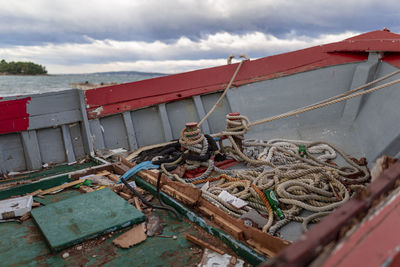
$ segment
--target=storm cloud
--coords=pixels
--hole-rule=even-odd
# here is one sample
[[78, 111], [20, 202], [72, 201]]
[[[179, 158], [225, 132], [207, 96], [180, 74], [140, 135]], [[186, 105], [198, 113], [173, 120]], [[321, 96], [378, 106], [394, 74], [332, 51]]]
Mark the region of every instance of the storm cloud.
[[173, 72], [224, 64], [224, 59], [231, 53], [246, 53], [253, 58], [294, 50], [323, 43], [338, 41], [359, 33], [386, 27], [395, 32], [400, 31], [400, 26], [396, 20], [399, 5], [397, 1], [320, 1], [235, 1], [231, 0], [211, 1], [196, 1], [192, 0], [180, 1], [157, 1], [153, 0], [141, 1], [74, 1], [49, 1], [45, 0], [23, 1], [10, 1], [0, 0], [0, 57], [9, 60], [30, 60], [46, 65], [50, 73], [69, 73], [116, 70], [131, 70]]

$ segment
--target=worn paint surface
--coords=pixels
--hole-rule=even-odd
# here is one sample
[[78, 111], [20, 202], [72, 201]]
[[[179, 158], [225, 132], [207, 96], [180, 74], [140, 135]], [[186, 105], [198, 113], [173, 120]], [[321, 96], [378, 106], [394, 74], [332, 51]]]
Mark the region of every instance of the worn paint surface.
[[[84, 242], [73, 247], [57, 253], [52, 253], [49, 248], [42, 234], [32, 219], [30, 219], [21, 224], [15, 223], [3, 223], [0, 228], [0, 249], [2, 252], [2, 265], [7, 266], [106, 266], [193, 266], [200, 262], [202, 254], [196, 246], [186, 240], [185, 233], [196, 234], [196, 232], [192, 225], [184, 221], [177, 221], [174, 216], [164, 211], [154, 211], [161, 217], [164, 228], [163, 235], [168, 236], [176, 235], [177, 239], [161, 237], [148, 237], [145, 242], [128, 249], [122, 249], [117, 247], [112, 244], [112, 240], [125, 231], [118, 232], [109, 237], [108, 235]], [[74, 196], [80, 192], [74, 190], [66, 190], [55, 195], [44, 196], [48, 203], [55, 202]], [[70, 256], [64, 259], [62, 255], [67, 252]], [[81, 246], [81, 250], [76, 249]]]
[[400, 243], [400, 229], [396, 226], [400, 225], [400, 195], [398, 192], [385, 206], [380, 208], [377, 212], [373, 214], [349, 237], [343, 245], [339, 246], [337, 250], [332, 253], [323, 266], [327, 267], [334, 266], [362, 266], [366, 267], [371, 266], [380, 266], [389, 258], [396, 254], [396, 247], [398, 247]]
[[27, 130], [29, 126], [29, 115], [27, 112], [27, 106], [31, 99], [31, 97], [27, 97], [25, 98], [17, 99], [13, 100], [1, 101], [0, 104], [0, 134]]
[[[223, 66], [155, 78], [147, 80], [93, 89], [85, 91], [88, 118], [95, 118], [130, 110], [198, 95], [217, 91], [225, 88], [238, 64], [232, 64]], [[329, 66], [361, 61], [366, 60], [370, 51], [382, 51], [386, 52], [382, 60], [399, 67], [400, 63], [399, 49], [400, 35], [383, 30], [381, 31], [374, 31], [356, 36], [339, 42], [309, 48], [296, 51], [245, 62], [242, 66], [234, 83], [233, 87], [264, 80], [277, 78], [288, 75]]]
[[[184, 215], [187, 219], [203, 228], [205, 230], [210, 234], [218, 238], [234, 251], [236, 254], [244, 259], [249, 263], [255, 266], [265, 261], [265, 258], [232, 237], [221, 230], [206, 223], [206, 221], [202, 218], [171, 197], [164, 193], [160, 191], [160, 196], [164, 202], [173, 207], [179, 212]], [[146, 190], [153, 194], [156, 194], [156, 188], [139, 177], [135, 175], [135, 181], [138, 186], [142, 187]]]
[[111, 190], [108, 188], [84, 194], [42, 207], [32, 210], [31, 214], [35, 221], [38, 225], [52, 249], [58, 251], [89, 239], [136, 224], [143, 222], [145, 218], [144, 214], [135, 208]]

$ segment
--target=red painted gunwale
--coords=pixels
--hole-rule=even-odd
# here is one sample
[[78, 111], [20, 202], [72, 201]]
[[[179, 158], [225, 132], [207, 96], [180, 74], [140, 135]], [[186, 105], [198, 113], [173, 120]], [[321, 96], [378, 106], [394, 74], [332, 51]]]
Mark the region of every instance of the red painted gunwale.
[[[238, 65], [234, 64], [199, 70], [141, 81], [89, 90], [85, 92], [87, 108], [88, 119], [101, 117], [171, 101], [212, 92], [223, 90], [229, 81]], [[382, 59], [395, 66], [400, 67], [400, 35], [384, 30], [378, 30], [359, 35], [339, 42], [309, 48], [296, 51], [245, 62], [241, 68], [233, 86], [238, 86], [259, 81], [276, 78], [297, 73], [316, 69], [324, 67], [361, 61], [366, 60], [370, 51], [391, 52], [388, 56]]]

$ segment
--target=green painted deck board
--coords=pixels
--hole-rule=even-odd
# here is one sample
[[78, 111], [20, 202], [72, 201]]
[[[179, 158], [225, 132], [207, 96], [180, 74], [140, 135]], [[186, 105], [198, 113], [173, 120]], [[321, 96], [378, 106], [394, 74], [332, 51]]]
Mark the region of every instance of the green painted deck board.
[[109, 189], [104, 189], [70, 198], [39, 208], [32, 210], [32, 215], [52, 249], [57, 251], [102, 234], [117, 230], [130, 225], [139, 223], [144, 221], [145, 216], [126, 201]]
[[[148, 237], [146, 241], [131, 248], [127, 249], [122, 249], [115, 246], [111, 243], [114, 239], [125, 231], [114, 234], [111, 238], [106, 235], [103, 242], [101, 237], [92, 241], [87, 241], [57, 253], [52, 253], [49, 248], [42, 234], [32, 219], [30, 219], [21, 224], [12, 222], [2, 223], [0, 229], [0, 238], [1, 266], [195, 266], [201, 259], [202, 253], [194, 254], [192, 248], [197, 246], [186, 240], [185, 233], [196, 234], [193, 226], [184, 221], [179, 221], [172, 215], [164, 211], [155, 211], [161, 218], [165, 226], [163, 233], [165, 235], [176, 235], [177, 239], [157, 237]], [[62, 256], [66, 251], [71, 255], [67, 258], [63, 260]], [[77, 246], [84, 246], [80, 251], [76, 249]], [[97, 245], [88, 246], [88, 244], [92, 242]]]
[[12, 181], [8, 180], [0, 180], [0, 184], [8, 183], [13, 182], [20, 180], [41, 179], [47, 177], [54, 176], [59, 174], [63, 174], [88, 168], [95, 166], [100, 165], [95, 159], [90, 159], [90, 161], [80, 164], [73, 164], [71, 165], [67, 164], [63, 164], [50, 167], [50, 168], [30, 173], [17, 175], [13, 177]]

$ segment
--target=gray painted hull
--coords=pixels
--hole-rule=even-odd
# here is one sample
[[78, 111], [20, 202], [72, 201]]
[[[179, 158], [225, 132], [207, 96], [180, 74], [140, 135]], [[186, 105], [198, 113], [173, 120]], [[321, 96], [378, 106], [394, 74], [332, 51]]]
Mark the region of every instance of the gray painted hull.
[[[199, 121], [217, 100], [221, 92], [202, 95], [95, 119], [87, 120], [82, 90], [72, 89], [67, 91], [31, 95], [32, 101], [27, 112], [32, 116], [28, 131], [0, 135], [0, 169], [1, 173], [39, 169], [46, 163], [72, 163], [99, 149], [125, 148], [131, 151], [143, 146], [160, 143], [179, 138], [180, 132], [186, 122]], [[371, 94], [293, 117], [254, 127], [246, 134], [245, 139], [270, 139], [279, 138], [315, 141], [319, 140], [331, 142], [353, 157], [366, 157], [371, 166], [377, 157], [383, 154], [396, 157], [400, 150], [400, 86], [398, 84]], [[394, 66], [379, 60], [377, 54], [371, 53], [367, 62], [343, 64], [295, 74], [279, 78], [254, 83], [230, 89], [226, 97], [202, 127], [203, 133], [217, 133], [225, 128], [225, 115], [230, 112], [240, 112], [252, 121], [278, 114], [314, 103], [332, 96], [342, 93], [397, 70]], [[8, 97], [3, 100], [11, 100], [16, 98]], [[393, 77], [383, 82], [399, 78]]]

